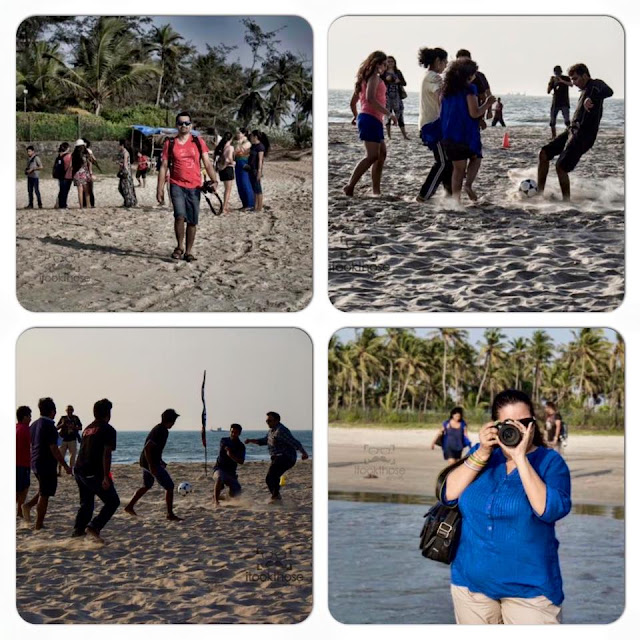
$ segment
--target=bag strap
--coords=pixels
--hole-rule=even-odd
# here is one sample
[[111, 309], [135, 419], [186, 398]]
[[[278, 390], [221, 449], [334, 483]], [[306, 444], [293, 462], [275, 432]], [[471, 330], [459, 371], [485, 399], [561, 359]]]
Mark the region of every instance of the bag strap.
[[[436, 498], [440, 503], [449, 508], [454, 508], [452, 507], [448, 507], [442, 497], [442, 491], [446, 482], [447, 476], [454, 470], [463, 464], [471, 454], [467, 454], [467, 455], [441, 471], [437, 478], [435, 494]], [[476, 480], [484, 471], [488, 465], [485, 465], [482, 470], [478, 472], [472, 482]]]
[[[173, 153], [176, 137], [169, 139], [168, 160], [169, 169], [171, 169], [173, 162]], [[202, 161], [203, 153], [201, 143], [198, 136], [190, 135], [195, 144], [198, 150], [199, 154], [199, 162], [201, 165]]]

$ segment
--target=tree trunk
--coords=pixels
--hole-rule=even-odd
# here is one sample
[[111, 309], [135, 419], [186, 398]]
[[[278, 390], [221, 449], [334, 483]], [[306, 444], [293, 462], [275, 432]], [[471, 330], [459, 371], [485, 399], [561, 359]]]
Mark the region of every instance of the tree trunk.
[[479, 387], [475, 405], [477, 407], [480, 401], [481, 396], [482, 392], [486, 379], [489, 367], [489, 362], [487, 357], [485, 368], [481, 382]]
[[161, 67], [161, 71], [158, 83], [157, 95], [156, 100], [155, 106], [158, 107], [160, 104], [161, 93], [164, 74], [164, 61], [163, 59]]
[[446, 405], [447, 396], [446, 389], [446, 378], [447, 356], [447, 341], [445, 337], [444, 342], [444, 354], [443, 358], [442, 379], [443, 401], [443, 405]]

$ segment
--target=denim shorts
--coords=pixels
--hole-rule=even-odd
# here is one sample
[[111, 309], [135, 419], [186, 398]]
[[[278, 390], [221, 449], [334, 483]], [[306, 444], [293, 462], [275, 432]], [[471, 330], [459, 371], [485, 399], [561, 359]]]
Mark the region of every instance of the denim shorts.
[[357, 123], [360, 140], [367, 142], [382, 143], [384, 140], [384, 134], [383, 123], [378, 119], [376, 117], [366, 113], [360, 113], [357, 117]]
[[215, 481], [220, 480], [224, 486], [229, 487], [229, 492], [232, 497], [241, 494], [241, 486], [236, 476], [221, 469], [216, 469], [213, 476]]
[[16, 466], [16, 492], [20, 492], [24, 490], [29, 488], [30, 484], [30, 468], [26, 467]]
[[184, 218], [188, 224], [197, 225], [199, 217], [200, 197], [200, 189], [193, 189], [185, 188], [172, 183], [170, 185], [170, 194], [174, 210], [174, 218]]
[[143, 483], [145, 488], [150, 489], [152, 488], [156, 480], [157, 480], [161, 487], [168, 491], [174, 489], [174, 484], [172, 479], [164, 467], [158, 466], [156, 475], [154, 476], [148, 469], [143, 469]]

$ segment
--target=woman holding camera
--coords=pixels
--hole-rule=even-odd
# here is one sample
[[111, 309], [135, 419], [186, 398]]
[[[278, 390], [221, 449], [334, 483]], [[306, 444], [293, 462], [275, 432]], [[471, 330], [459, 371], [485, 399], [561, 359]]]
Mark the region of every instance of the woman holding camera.
[[514, 389], [497, 394], [492, 407], [492, 422], [484, 425], [479, 433], [480, 443], [471, 449], [469, 458], [448, 474], [442, 496], [448, 505], [458, 504], [463, 519], [459, 546], [451, 568], [451, 588], [456, 620], [460, 624], [525, 624], [560, 623], [563, 594], [558, 552], [559, 544], [555, 536], [555, 522], [568, 514], [571, 508], [569, 469], [560, 455], [545, 446], [534, 417], [533, 403], [525, 393]]

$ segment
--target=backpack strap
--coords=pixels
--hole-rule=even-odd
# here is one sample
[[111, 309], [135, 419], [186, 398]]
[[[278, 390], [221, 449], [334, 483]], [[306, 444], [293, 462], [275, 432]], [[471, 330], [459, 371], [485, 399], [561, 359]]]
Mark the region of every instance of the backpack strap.
[[[168, 160], [168, 164], [170, 171], [173, 163], [173, 153], [176, 137], [169, 139]], [[201, 143], [198, 136], [190, 135], [195, 144], [198, 150], [200, 163], [202, 162], [203, 153]]]

